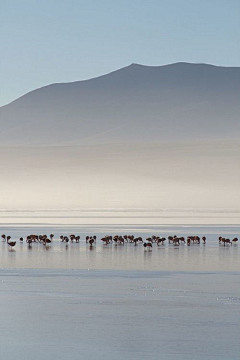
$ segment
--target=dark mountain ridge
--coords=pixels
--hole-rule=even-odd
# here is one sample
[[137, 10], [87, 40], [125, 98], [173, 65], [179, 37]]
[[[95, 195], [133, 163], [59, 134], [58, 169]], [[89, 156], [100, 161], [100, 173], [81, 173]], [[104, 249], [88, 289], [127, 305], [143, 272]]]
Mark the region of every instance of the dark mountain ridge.
[[240, 68], [236, 67], [229, 68], [203, 64], [177, 63], [163, 66], [147, 66], [134, 64], [99, 77], [87, 80], [68, 83], [52, 84], [30, 92], [9, 104], [0, 108], [0, 142], [2, 146], [42, 145], [74, 145], [120, 143], [132, 143], [174, 141], [223, 139], [240, 139]]

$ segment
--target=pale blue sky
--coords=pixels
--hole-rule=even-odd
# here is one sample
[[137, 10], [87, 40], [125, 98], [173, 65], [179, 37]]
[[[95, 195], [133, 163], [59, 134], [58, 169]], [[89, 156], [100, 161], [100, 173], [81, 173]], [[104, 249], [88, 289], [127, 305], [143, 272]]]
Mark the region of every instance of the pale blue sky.
[[240, 0], [101, 0], [0, 0], [0, 41], [1, 47], [0, 70], [0, 105], [6, 104], [27, 92], [36, 88], [55, 82], [65, 82], [86, 79], [100, 75], [133, 63], [138, 63], [150, 65], [159, 65], [181, 61], [213, 64], [227, 66], [240, 66]]

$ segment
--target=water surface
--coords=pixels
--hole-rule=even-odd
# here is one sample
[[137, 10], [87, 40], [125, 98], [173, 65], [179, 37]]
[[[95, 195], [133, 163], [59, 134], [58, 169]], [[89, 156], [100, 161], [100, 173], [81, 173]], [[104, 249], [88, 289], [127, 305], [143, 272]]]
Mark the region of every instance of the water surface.
[[[223, 246], [219, 244], [218, 239], [219, 235], [231, 238], [239, 237], [240, 231], [240, 226], [202, 226], [146, 225], [75, 225], [67, 226], [53, 225], [42, 225], [38, 223], [29, 225], [1, 226], [1, 232], [12, 236], [12, 240], [18, 240], [17, 245], [11, 250], [4, 241], [0, 243], [0, 268], [12, 268], [75, 269], [99, 269], [128, 270], [169, 271], [240, 271], [239, 244]], [[143, 248], [142, 244], [136, 245], [127, 243], [123, 246], [114, 244], [104, 245], [100, 239], [107, 234], [115, 235], [133, 234], [145, 238], [154, 235], [167, 236], [175, 234], [181, 236], [193, 235], [206, 236], [207, 240], [206, 244], [196, 244], [189, 246], [182, 244], [178, 246], [166, 243], [158, 247], [155, 243], [151, 250]], [[55, 236], [51, 246], [45, 246], [39, 243], [33, 243], [31, 247], [27, 246], [26, 242], [20, 243], [18, 239], [32, 233], [48, 235], [53, 232]], [[80, 235], [81, 239], [80, 243], [63, 243], [59, 240], [60, 235], [68, 235], [72, 233]], [[85, 241], [86, 235], [93, 235], [97, 235], [97, 243], [91, 248]]]
[[162, 272], [98, 270], [51, 270], [37, 269], [18, 270], [0, 270], [0, 279], [1, 355], [4, 359], [11, 360], [17, 357], [21, 360], [30, 359], [41, 360], [45, 358], [52, 360], [79, 359], [120, 360], [141, 359], [164, 360], [201, 360], [206, 359], [221, 360], [238, 360], [240, 352], [240, 327], [239, 323], [240, 307], [240, 273], [224, 272], [199, 273], [195, 272]]

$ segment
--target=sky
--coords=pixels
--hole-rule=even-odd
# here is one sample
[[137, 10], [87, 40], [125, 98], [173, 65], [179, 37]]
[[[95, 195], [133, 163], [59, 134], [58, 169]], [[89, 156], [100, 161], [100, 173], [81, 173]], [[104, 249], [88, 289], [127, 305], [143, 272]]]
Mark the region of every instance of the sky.
[[0, 67], [0, 106], [9, 103], [24, 94], [39, 87], [53, 83], [75, 81], [91, 78], [104, 74], [133, 63], [138, 63], [148, 65], [160, 65], [182, 61], [197, 63], [207, 63], [224, 66], [240, 66], [240, 0], [123, 0], [119, 1], [107, 0], [0, 0], [0, 44], [1, 48]]

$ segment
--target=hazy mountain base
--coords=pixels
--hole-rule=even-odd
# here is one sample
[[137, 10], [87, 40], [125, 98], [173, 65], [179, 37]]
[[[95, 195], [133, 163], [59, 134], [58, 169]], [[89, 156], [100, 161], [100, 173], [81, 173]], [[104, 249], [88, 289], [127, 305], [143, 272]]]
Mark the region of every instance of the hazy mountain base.
[[180, 209], [184, 208], [205, 209], [220, 208], [228, 210], [232, 208], [238, 209], [240, 197], [240, 143], [220, 142], [177, 143], [167, 143], [147, 145], [129, 145], [121, 144], [97, 146], [59, 147], [2, 147], [0, 151], [1, 187], [0, 192], [1, 208], [12, 209], [31, 209], [42, 208], [47, 209], [100, 208], [130, 208], [139, 209], [143, 208], [154, 209], [165, 208]]

